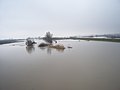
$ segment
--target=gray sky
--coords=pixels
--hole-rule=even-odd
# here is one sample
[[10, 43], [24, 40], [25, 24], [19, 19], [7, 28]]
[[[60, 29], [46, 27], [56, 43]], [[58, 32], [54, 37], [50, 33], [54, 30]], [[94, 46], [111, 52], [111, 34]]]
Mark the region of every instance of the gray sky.
[[61, 36], [80, 35], [97, 34], [116, 33], [120, 33], [120, 0], [0, 0], [0, 38], [25, 38], [31, 36], [42, 36], [48, 31], [52, 32], [55, 36]]

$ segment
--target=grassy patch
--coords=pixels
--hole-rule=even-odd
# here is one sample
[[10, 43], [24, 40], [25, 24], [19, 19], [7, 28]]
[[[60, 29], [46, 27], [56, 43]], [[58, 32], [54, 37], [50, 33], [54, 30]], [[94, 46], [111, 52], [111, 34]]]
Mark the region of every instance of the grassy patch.
[[120, 44], [120, 39], [116, 39], [106, 38], [79, 38], [80, 40], [84, 40], [91, 41], [89, 40], [96, 41], [101, 41], [114, 42], [119, 42]]

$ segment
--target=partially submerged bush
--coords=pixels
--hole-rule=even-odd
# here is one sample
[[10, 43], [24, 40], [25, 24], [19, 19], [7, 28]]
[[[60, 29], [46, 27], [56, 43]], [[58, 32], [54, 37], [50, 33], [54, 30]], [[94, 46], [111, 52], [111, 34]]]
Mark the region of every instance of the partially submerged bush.
[[29, 46], [33, 46], [31, 45], [36, 44], [36, 42], [32, 39], [27, 38], [26, 41], [26, 45]]
[[70, 46], [66, 47], [69, 48], [73, 48]]
[[40, 47], [45, 47], [49, 45], [50, 44], [43, 43], [41, 43], [37, 46]]

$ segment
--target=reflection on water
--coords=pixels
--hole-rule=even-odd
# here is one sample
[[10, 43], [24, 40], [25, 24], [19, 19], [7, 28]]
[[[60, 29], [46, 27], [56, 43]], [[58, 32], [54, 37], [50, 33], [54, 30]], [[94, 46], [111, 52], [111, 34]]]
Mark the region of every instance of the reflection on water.
[[55, 48], [53, 49], [57, 49], [55, 50], [59, 52], [64, 52], [64, 49]]
[[46, 49], [47, 53], [48, 54], [52, 54], [52, 50], [57, 50], [55, 51], [63, 53], [64, 51], [64, 49], [55, 48], [45, 47], [37, 47], [39, 48], [43, 51], [45, 51]]
[[52, 50], [51, 48], [47, 47], [47, 54], [51, 54]]
[[26, 46], [26, 50], [30, 55], [34, 50], [35, 52], [35, 47], [33, 46]]
[[37, 47], [39, 48], [43, 51], [47, 48], [45, 47]]

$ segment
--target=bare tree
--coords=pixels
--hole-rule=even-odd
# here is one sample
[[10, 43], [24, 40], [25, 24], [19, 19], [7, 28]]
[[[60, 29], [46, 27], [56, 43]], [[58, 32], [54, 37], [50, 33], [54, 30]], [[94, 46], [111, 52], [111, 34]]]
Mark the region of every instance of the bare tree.
[[46, 32], [46, 37], [48, 38], [52, 38], [53, 34], [49, 33], [51, 32]]
[[43, 39], [47, 42], [51, 44], [53, 43], [52, 36], [54, 35], [49, 32], [46, 32], [46, 34], [44, 38]]

